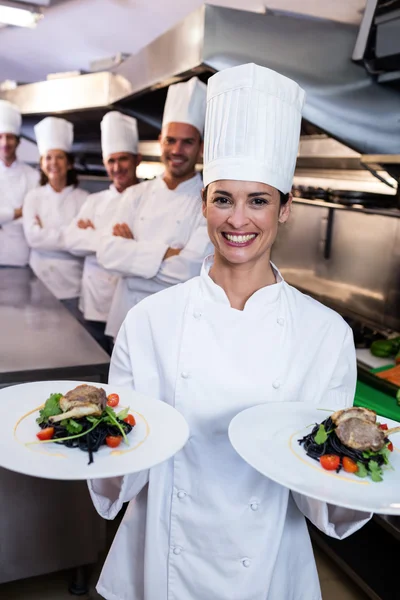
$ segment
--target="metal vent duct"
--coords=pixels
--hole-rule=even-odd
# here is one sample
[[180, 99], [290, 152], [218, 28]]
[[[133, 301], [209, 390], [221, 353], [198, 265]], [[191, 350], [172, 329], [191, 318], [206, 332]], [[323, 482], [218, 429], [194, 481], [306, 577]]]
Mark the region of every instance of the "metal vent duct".
[[75, 123], [77, 149], [99, 152], [99, 120], [108, 109], [117, 108], [138, 118], [141, 139], [149, 140], [156, 139], [160, 126], [167, 85], [197, 74], [205, 80], [214, 72], [238, 64], [254, 62], [276, 70], [296, 80], [308, 92], [304, 116], [307, 121], [363, 154], [400, 154], [400, 94], [397, 90], [380, 86], [359, 66], [351, 60], [358, 32], [355, 26], [313, 19], [299, 18], [292, 15], [257, 14], [206, 5], [189, 16], [174, 28], [111, 71], [25, 85], [3, 92], [0, 96], [16, 103], [24, 115], [24, 133], [31, 138], [33, 124], [45, 115], [63, 113]]

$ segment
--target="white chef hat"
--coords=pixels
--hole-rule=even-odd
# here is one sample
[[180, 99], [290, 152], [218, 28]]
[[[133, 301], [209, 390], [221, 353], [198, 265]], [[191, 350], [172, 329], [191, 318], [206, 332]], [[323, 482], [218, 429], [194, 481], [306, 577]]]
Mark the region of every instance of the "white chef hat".
[[13, 104], [5, 100], [0, 100], [0, 134], [6, 133], [13, 134], [18, 136], [20, 135], [22, 120], [20, 112], [18, 108]]
[[101, 122], [101, 141], [103, 158], [106, 158], [114, 153], [127, 152], [134, 154], [138, 154], [138, 144], [139, 140], [137, 123], [136, 119], [116, 111], [111, 111], [104, 116]]
[[203, 137], [205, 119], [207, 86], [196, 77], [193, 77], [187, 82], [171, 85], [168, 90], [164, 111], [162, 126], [175, 122], [189, 124], [196, 128]]
[[40, 156], [44, 155], [50, 150], [62, 150], [68, 153], [71, 151], [73, 142], [73, 124], [64, 119], [55, 117], [46, 117], [35, 126], [34, 129]]
[[205, 186], [217, 180], [235, 180], [252, 181], [269, 184], [283, 193], [290, 193], [297, 158], [303, 105], [305, 100], [305, 93], [294, 81], [271, 70], [254, 64], [245, 64], [222, 71], [212, 76], [208, 82], [206, 123], [205, 128], [204, 167], [203, 177]]

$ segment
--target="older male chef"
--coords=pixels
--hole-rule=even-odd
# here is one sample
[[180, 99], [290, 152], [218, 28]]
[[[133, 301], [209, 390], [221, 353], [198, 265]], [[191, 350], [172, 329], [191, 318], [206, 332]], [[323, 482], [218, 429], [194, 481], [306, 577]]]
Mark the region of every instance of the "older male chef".
[[108, 175], [112, 182], [108, 189], [89, 196], [76, 218], [70, 225], [66, 233], [66, 243], [68, 251], [78, 256], [85, 256], [80, 304], [84, 316], [87, 329], [107, 351], [110, 344], [104, 332], [112, 300], [119, 277], [99, 265], [96, 256], [101, 235], [115, 219], [122, 195], [129, 188], [137, 184], [136, 169], [141, 159], [138, 149], [138, 131], [136, 119], [113, 111], [106, 114], [101, 122], [101, 139], [103, 159]]
[[129, 189], [125, 194], [118, 217], [111, 231], [103, 236], [97, 252], [98, 261], [105, 268], [123, 275], [117, 285], [106, 328], [106, 334], [115, 337], [128, 311], [146, 296], [172, 285], [185, 281], [199, 274], [203, 258], [211, 249], [204, 219], [201, 212], [201, 199], [202, 179], [194, 170], [202, 150], [202, 139], [204, 127], [206, 102], [206, 86], [195, 77], [191, 81], [170, 86], [164, 111], [162, 132], [160, 136], [161, 158], [165, 168], [163, 175]]
[[28, 264], [29, 258], [29, 248], [25, 239], [21, 218], [24, 199], [28, 191], [37, 186], [39, 178], [38, 172], [17, 159], [16, 152], [18, 146], [22, 120], [21, 115], [17, 107], [7, 101], [0, 100], [0, 266], [24, 266]]

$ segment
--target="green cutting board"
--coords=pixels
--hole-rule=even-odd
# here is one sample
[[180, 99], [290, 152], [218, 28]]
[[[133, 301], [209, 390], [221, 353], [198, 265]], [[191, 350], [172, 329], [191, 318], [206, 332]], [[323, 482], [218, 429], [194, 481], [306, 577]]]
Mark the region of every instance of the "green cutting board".
[[397, 403], [396, 398], [388, 395], [383, 392], [373, 388], [365, 383], [357, 380], [356, 393], [353, 405], [368, 408], [375, 411], [377, 414], [400, 422], [400, 407]]

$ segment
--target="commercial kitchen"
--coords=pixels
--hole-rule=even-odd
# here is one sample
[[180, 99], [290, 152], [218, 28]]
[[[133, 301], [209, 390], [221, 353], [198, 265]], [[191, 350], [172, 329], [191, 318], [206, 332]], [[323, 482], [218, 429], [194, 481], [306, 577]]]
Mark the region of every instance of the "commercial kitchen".
[[[205, 93], [205, 85], [213, 75], [233, 67], [255, 63], [294, 80], [306, 93], [292, 192], [293, 199], [289, 221], [280, 224], [271, 258], [285, 282], [340, 314], [353, 331], [357, 362], [357, 382], [353, 406], [374, 410], [381, 417], [400, 422], [400, 379], [396, 379], [396, 349], [375, 343], [400, 337], [400, 1], [396, 0], [326, 0], [322, 3], [292, 0], [216, 0], [207, 5], [195, 0], [142, 1], [0, 0], [0, 102], [10, 102], [22, 116], [17, 158], [38, 172], [41, 164], [40, 125], [49, 117], [67, 121], [73, 128], [73, 144], [64, 151], [72, 155], [80, 189], [91, 195], [110, 189], [110, 171], [105, 170], [106, 142], [113, 152], [126, 152], [127, 146], [113, 146], [116, 136], [106, 131], [107, 115], [119, 113], [129, 118], [127, 128], [137, 127], [138, 182], [162, 178], [165, 165], [159, 140], [168, 105], [175, 109], [180, 101], [169, 96], [174, 85], [197, 81], [190, 94]], [[34, 477], [0, 467], [0, 598], [7, 600], [59, 600], [77, 595], [86, 598], [104, 598], [94, 587], [126, 508], [109, 522], [97, 515], [85, 481], [65, 481]], [[5, 259], [0, 265], [0, 390], [23, 383], [65, 380], [107, 384], [112, 350], [119, 327], [108, 336], [84, 322], [97, 320], [70, 306], [36, 270], [34, 261], [20, 267]], [[374, 514], [367, 524], [345, 539], [334, 539], [307, 522], [316, 559], [323, 600], [396, 600], [400, 595], [396, 568], [400, 541], [400, 515]], [[157, 282], [142, 297], [185, 280], [157, 279], [157, 274], [145, 280]], [[175, 253], [172, 242], [166, 245], [163, 264]], [[7, 197], [3, 176], [0, 155], [0, 188]], [[203, 163], [201, 154], [194, 170], [202, 175]], [[125, 127], [116, 115], [111, 127]], [[26, 219], [27, 208], [23, 207], [16, 220]], [[268, 600], [287, 600], [274, 594]], [[23, 11], [28, 23], [18, 21]], [[186, 280], [201, 273], [192, 270]], [[158, 244], [158, 230], [151, 240]], [[16, 11], [11, 20], [7, 10]]]

